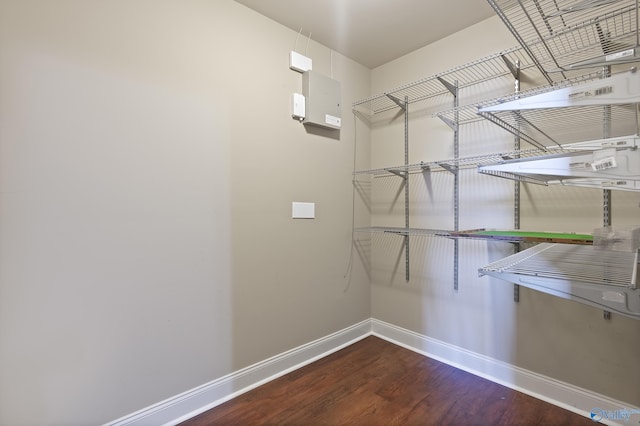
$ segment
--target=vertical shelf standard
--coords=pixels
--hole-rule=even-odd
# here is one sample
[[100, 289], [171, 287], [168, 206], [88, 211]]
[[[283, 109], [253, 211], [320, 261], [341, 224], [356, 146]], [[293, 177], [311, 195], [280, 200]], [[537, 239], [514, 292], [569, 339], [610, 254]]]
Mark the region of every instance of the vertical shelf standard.
[[[453, 202], [454, 212], [454, 220], [453, 231], [459, 231], [459, 202], [460, 198], [459, 183], [459, 169], [458, 160], [460, 159], [459, 138], [459, 84], [457, 80], [452, 84], [441, 77], [437, 78], [453, 96], [454, 111], [453, 119], [447, 119], [444, 117], [439, 117], [453, 130], [454, 164], [456, 165], [450, 166], [441, 165], [447, 170], [453, 174], [454, 178], [454, 198]], [[454, 238], [454, 291], [458, 292], [459, 284], [459, 240]]]
[[408, 96], [405, 95], [403, 100], [391, 94], [386, 94], [385, 96], [396, 104], [403, 111], [404, 117], [404, 163], [402, 169], [389, 169], [389, 172], [402, 178], [404, 186], [404, 219], [406, 232], [402, 234], [404, 238], [405, 264], [405, 281], [409, 283], [410, 277], [410, 263], [409, 258], [410, 242], [410, 238], [408, 230], [410, 229], [409, 214], [409, 181], [408, 177], [409, 155], [409, 146], [408, 123], [409, 114], [408, 109]]

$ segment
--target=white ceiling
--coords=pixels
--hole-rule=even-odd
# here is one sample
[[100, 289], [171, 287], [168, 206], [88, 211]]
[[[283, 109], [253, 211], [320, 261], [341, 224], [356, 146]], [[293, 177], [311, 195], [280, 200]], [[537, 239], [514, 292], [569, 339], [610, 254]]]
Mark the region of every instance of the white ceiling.
[[303, 53], [308, 34], [314, 40], [370, 68], [374, 68], [447, 36], [492, 16], [494, 12], [485, 0], [235, 0], [238, 2], [298, 32], [302, 27], [302, 34], [297, 44], [299, 53]]

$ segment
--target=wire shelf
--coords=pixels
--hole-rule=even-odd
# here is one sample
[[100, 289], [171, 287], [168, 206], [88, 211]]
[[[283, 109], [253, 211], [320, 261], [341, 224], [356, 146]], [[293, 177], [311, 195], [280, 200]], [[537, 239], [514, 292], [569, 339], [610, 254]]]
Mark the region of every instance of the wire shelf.
[[638, 251], [612, 251], [597, 246], [543, 243], [478, 269], [479, 276], [488, 275], [548, 294], [624, 315], [636, 319], [640, 319], [640, 296], [638, 288]]
[[548, 146], [563, 144], [603, 136], [603, 122], [610, 123], [614, 133], [610, 136], [619, 136], [637, 132], [638, 123], [635, 105], [626, 105], [609, 107], [595, 106], [586, 108], [546, 109], [533, 111], [479, 112], [481, 108], [551, 92], [585, 83], [602, 80], [602, 72], [592, 72], [559, 82], [552, 86], [547, 85], [477, 103], [441, 111], [432, 115], [446, 122], [456, 122], [463, 125], [486, 119], [536, 147], [543, 149]]
[[[378, 177], [396, 175], [403, 176], [408, 173], [417, 173], [450, 171], [458, 169], [474, 168], [484, 164], [490, 164], [515, 154], [511, 153], [501, 154], [503, 153], [497, 153], [479, 156], [432, 161], [374, 169], [354, 171], [354, 175], [372, 175]], [[543, 152], [536, 149], [537, 153]]]
[[479, 273], [484, 274], [491, 272], [500, 274], [509, 273], [538, 278], [556, 279], [601, 285], [624, 287], [635, 287], [636, 271], [637, 266], [635, 252], [614, 251], [592, 246], [549, 243], [542, 243], [531, 248], [480, 268]]
[[517, 63], [520, 70], [525, 70], [536, 66], [524, 50], [519, 47], [514, 47], [458, 67], [416, 81], [353, 103], [353, 109], [369, 115], [373, 115], [400, 107], [392, 97], [404, 102], [405, 96], [409, 104], [452, 93], [445, 84], [457, 85], [458, 89], [464, 88], [494, 79], [507, 76], [513, 77], [514, 67]]
[[637, 52], [629, 51], [638, 47], [638, 14], [635, 0], [588, 1], [542, 0], [531, 1], [511, 0], [487, 0], [491, 6], [551, 83], [563, 80], [575, 74], [575, 69], [600, 67], [623, 60], [629, 63]]
[[543, 149], [535, 148], [494, 153], [490, 153], [482, 155], [425, 162], [381, 168], [355, 171], [353, 175], [362, 175], [385, 176], [399, 175], [402, 176], [406, 173], [415, 173], [451, 171], [457, 169], [462, 169], [477, 168], [482, 166], [495, 164], [510, 160], [517, 159], [535, 158], [544, 155], [561, 154], [575, 152], [582, 152], [586, 149], [579, 147], [550, 146]]
[[[638, 103], [627, 104], [572, 106], [557, 108], [546, 108], [522, 110], [479, 112], [479, 115], [534, 146], [543, 149], [548, 147], [602, 137], [615, 137], [638, 133], [638, 129], [640, 125]], [[487, 102], [477, 107], [487, 107], [538, 95], [595, 81], [604, 81], [601, 73], [595, 72], [563, 81], [555, 85], [536, 88], [507, 97], [497, 98]]]
[[412, 235], [421, 236], [442, 236], [446, 237], [450, 236], [452, 231], [435, 229], [413, 228], [391, 227], [360, 227], [353, 229], [357, 232], [372, 233], [383, 233], [394, 234], [404, 236]]
[[478, 169], [478, 173], [524, 182], [545, 185], [566, 185], [637, 191], [640, 187], [640, 154], [638, 150], [638, 136], [633, 135], [622, 137], [587, 141], [574, 144], [546, 148], [543, 154], [510, 158], [490, 164], [480, 165]]
[[441, 119], [446, 122], [457, 123], [460, 125], [464, 125], [483, 120], [483, 118], [478, 113], [478, 109], [486, 103], [484, 102], [471, 104], [436, 112], [433, 116]]
[[[611, 138], [636, 133], [638, 128], [638, 104], [625, 104], [602, 107], [594, 106], [574, 107], [569, 109], [520, 111], [481, 113], [483, 117], [513, 134], [542, 149], [546, 149], [551, 146], [575, 142], [600, 136], [606, 132]], [[606, 115], [610, 119], [606, 128], [603, 124], [603, 119]]]

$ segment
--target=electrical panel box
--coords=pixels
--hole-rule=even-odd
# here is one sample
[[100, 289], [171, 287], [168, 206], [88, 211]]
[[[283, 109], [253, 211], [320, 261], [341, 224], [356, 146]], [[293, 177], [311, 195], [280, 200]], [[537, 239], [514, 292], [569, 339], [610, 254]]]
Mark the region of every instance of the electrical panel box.
[[313, 71], [305, 71], [302, 76], [303, 94], [305, 98], [305, 117], [302, 123], [333, 129], [341, 129], [341, 89], [340, 82]]

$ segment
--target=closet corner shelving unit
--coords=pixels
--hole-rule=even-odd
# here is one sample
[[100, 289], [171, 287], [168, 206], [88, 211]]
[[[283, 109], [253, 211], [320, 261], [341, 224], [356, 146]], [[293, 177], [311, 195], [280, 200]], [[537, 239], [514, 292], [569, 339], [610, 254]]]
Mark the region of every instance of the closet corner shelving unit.
[[[520, 46], [352, 104], [355, 115], [370, 117], [397, 107], [403, 109], [405, 122], [405, 161], [403, 165], [372, 170], [355, 171], [354, 174], [395, 175], [405, 180], [405, 226], [401, 228], [361, 228], [357, 231], [394, 233], [405, 237], [405, 275], [409, 282], [409, 235], [433, 235], [453, 238], [455, 243], [454, 288], [458, 288], [458, 256], [459, 190], [458, 173], [462, 168], [476, 167], [479, 172], [515, 181], [514, 226], [519, 229], [519, 183], [554, 184], [595, 187], [603, 189], [603, 226], [611, 226], [611, 189], [640, 190], [640, 153], [638, 149], [640, 86], [640, 73], [630, 66], [640, 62], [640, 47], [638, 25], [638, 0], [488, 0], [489, 4], [518, 41]], [[640, 320], [640, 293], [638, 289], [638, 252], [617, 252], [594, 246], [572, 246], [544, 243], [478, 269], [480, 275], [491, 275], [516, 284], [514, 298], [518, 299], [518, 285], [605, 309], [605, 318], [613, 311]], [[434, 114], [454, 130], [454, 159], [409, 165], [408, 105], [444, 94], [453, 95], [453, 109]], [[446, 171], [454, 174], [454, 222], [451, 230], [410, 229], [408, 176], [411, 172]], [[514, 151], [467, 158], [459, 158], [458, 126], [483, 119], [487, 120], [514, 134]], [[460, 106], [459, 90], [490, 80], [504, 76], [515, 79], [516, 93], [478, 104]], [[520, 70], [537, 70], [546, 86], [523, 92], [519, 89]], [[549, 164], [555, 164], [554, 172], [542, 171]], [[531, 145], [532, 149], [521, 149], [521, 140]], [[524, 103], [541, 101], [536, 105], [522, 107]]]
[[[459, 124], [481, 119], [475, 114], [471, 117], [460, 117], [460, 90], [496, 79], [507, 78], [515, 80], [517, 88], [521, 70], [534, 68], [536, 66], [521, 48], [515, 47], [489, 56], [470, 63], [402, 86], [353, 103], [354, 114], [369, 121], [378, 114], [399, 108], [404, 116], [404, 164], [400, 165], [368, 170], [356, 170], [353, 175], [371, 175], [375, 177], [394, 175], [404, 180], [404, 227], [372, 227], [355, 229], [361, 232], [382, 232], [400, 235], [404, 238], [405, 279], [408, 283], [410, 276], [409, 240], [411, 235], [451, 237], [452, 231], [459, 231], [459, 169], [475, 167], [479, 164], [495, 158], [495, 156], [481, 156], [470, 158], [461, 158], [459, 154]], [[425, 101], [439, 96], [452, 96], [453, 109], [450, 115], [436, 115], [453, 130], [454, 158], [440, 161], [421, 162], [413, 164], [409, 164], [409, 105]], [[414, 173], [429, 173], [442, 171], [453, 174], [454, 214], [452, 228], [447, 230], [410, 228], [409, 220], [409, 174]], [[458, 240], [454, 238], [454, 289], [458, 290]]]

